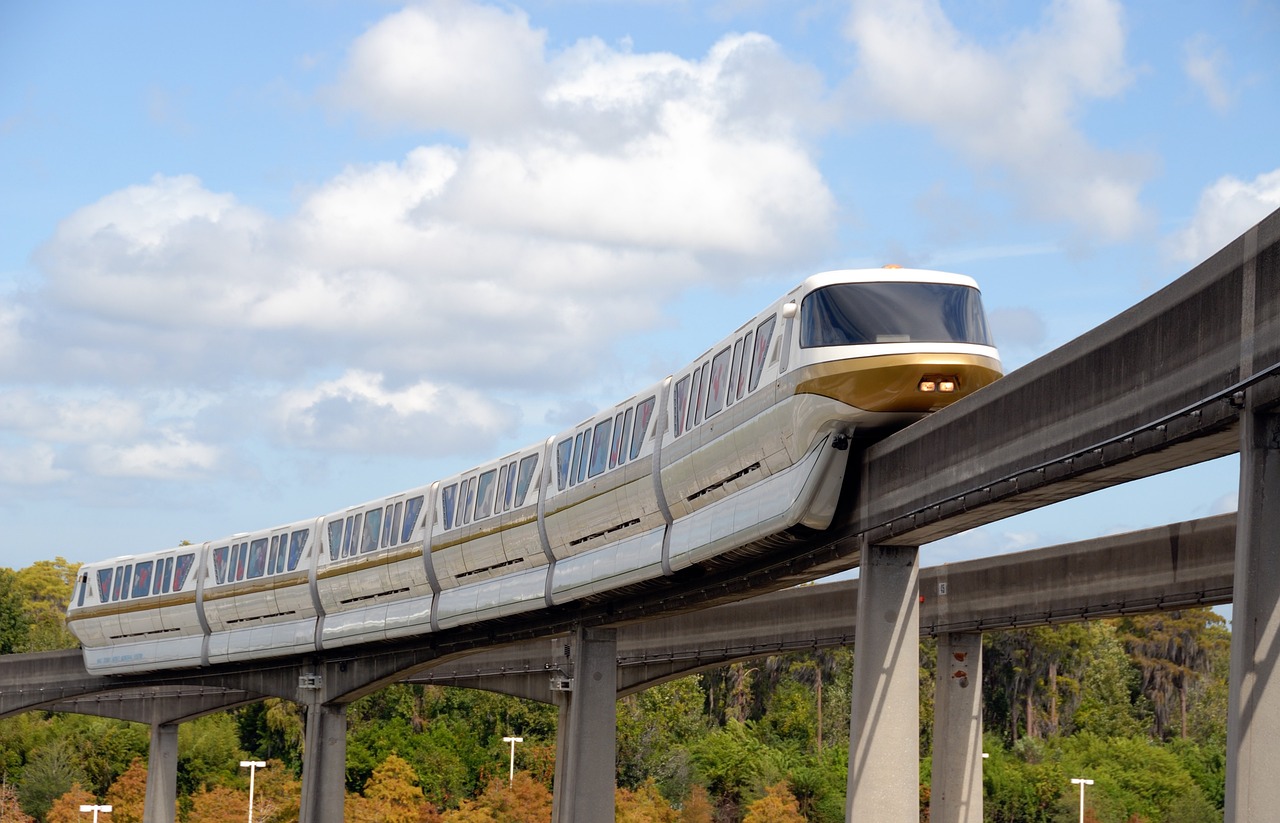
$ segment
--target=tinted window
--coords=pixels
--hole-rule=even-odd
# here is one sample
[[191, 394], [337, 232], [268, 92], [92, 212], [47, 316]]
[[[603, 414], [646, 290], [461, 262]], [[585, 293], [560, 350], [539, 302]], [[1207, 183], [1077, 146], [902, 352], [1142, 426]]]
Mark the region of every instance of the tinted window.
[[215, 570], [215, 579], [217, 584], [222, 584], [226, 582], [226, 576], [228, 556], [230, 550], [229, 546], [223, 546], [214, 549], [213, 553]]
[[519, 476], [517, 484], [515, 505], [518, 507], [524, 505], [527, 493], [536, 468], [538, 459], [536, 454], [526, 456], [520, 461], [519, 470]]
[[739, 382], [739, 378], [742, 371], [742, 354], [744, 347], [744, 338], [739, 338], [735, 343], [733, 350], [732, 363], [728, 384], [727, 395], [727, 404], [732, 404], [736, 398], [736, 388]]
[[562, 441], [557, 445], [556, 452], [557, 480], [557, 488], [562, 491], [567, 485], [570, 474], [573, 440], [567, 439]]
[[349, 516], [345, 520], [341, 556], [344, 557], [350, 556], [352, 552], [353, 531], [359, 527], [356, 524], [356, 518]]
[[257, 578], [263, 576], [266, 566], [268, 542], [267, 538], [262, 538], [252, 541], [249, 554], [248, 569], [248, 576], [251, 578]]
[[109, 568], [103, 569], [97, 571], [99, 599], [103, 603], [109, 602], [113, 575], [113, 569]]
[[509, 509], [509, 503], [508, 490], [512, 485], [514, 464], [505, 464], [500, 467], [498, 478], [495, 504], [494, 509], [495, 513], [500, 513], [504, 508], [504, 502]]
[[457, 486], [454, 484], [443, 488], [441, 498], [445, 530], [452, 528], [453, 524], [456, 504]]
[[630, 458], [634, 460], [640, 453], [656, 401], [656, 397], [652, 396], [640, 404], [637, 408], [635, 425], [631, 437], [631, 445]]
[[128, 599], [131, 582], [133, 566], [131, 565], [125, 566], [122, 578], [123, 579], [123, 583], [120, 595]]
[[331, 560], [336, 560], [340, 555], [342, 542], [343, 526], [343, 519], [330, 521], [328, 525], [329, 551]]
[[[620, 457], [625, 461], [625, 451], [620, 455], [620, 447], [624, 440], [623, 432], [624, 426], [624, 413], [619, 413], [615, 418], [613, 435], [609, 453], [609, 468], [612, 469], [618, 465]], [[625, 415], [631, 415], [631, 409], [627, 409]]]
[[611, 438], [611, 431], [613, 423], [612, 419], [606, 419], [595, 426], [593, 437], [588, 476], [594, 477], [604, 472], [607, 467], [608, 449]]
[[460, 509], [459, 514], [462, 524], [470, 524], [472, 513], [472, 507], [476, 485], [476, 480], [474, 477], [469, 480], [464, 482], [460, 490]]
[[309, 533], [309, 529], [303, 529], [292, 532], [290, 539], [290, 546], [288, 564], [288, 568], [291, 572], [296, 569], [305, 547]]
[[407, 501], [405, 511], [401, 535], [401, 542], [407, 541], [411, 537], [418, 516], [422, 508], [425, 498], [421, 494]]
[[181, 590], [185, 584], [190, 571], [194, 563], [195, 555], [192, 553], [179, 555], [176, 560], [176, 565], [174, 577], [174, 591]]
[[730, 361], [730, 349], [726, 348], [713, 358], [711, 366], [708, 394], [706, 406], [706, 417], [709, 418], [720, 411], [724, 404]]
[[692, 429], [701, 419], [702, 392], [703, 374], [706, 370], [706, 364], [693, 372], [692, 383], [690, 390], [690, 404], [686, 418], [685, 430]]
[[679, 437], [684, 431], [685, 412], [687, 405], [690, 377], [686, 376], [677, 382], [673, 395], [674, 399], [673, 410], [674, 436]]
[[174, 557], [170, 557], [165, 560], [165, 567], [163, 572], [160, 576], [162, 580], [162, 593], [168, 593], [171, 588], [171, 582], [173, 577], [174, 561]]
[[966, 343], [992, 345], [978, 291], [972, 287], [949, 284], [914, 283], [858, 283], [833, 285], [813, 292], [804, 298], [801, 310], [800, 346], [807, 347], [904, 342]]
[[143, 561], [136, 564], [134, 572], [134, 578], [131, 597], [143, 597], [149, 594], [152, 581], [153, 561]]
[[623, 463], [628, 459], [630, 451], [630, 444], [635, 413], [634, 407], [626, 409], [624, 420], [622, 424], [619, 428], [617, 436], [620, 442], [619, 451], [618, 462]]
[[384, 511], [381, 545], [387, 547], [393, 545], [393, 525], [394, 507], [389, 504]]
[[492, 513], [492, 502], [494, 498], [494, 488], [497, 477], [497, 470], [490, 470], [481, 474], [478, 479], [478, 490], [476, 496], [476, 508], [475, 515], [476, 519], [487, 517]]
[[759, 325], [756, 331], [756, 337], [749, 386], [749, 391], [754, 391], [758, 386], [776, 322], [775, 314]]
[[744, 338], [743, 343], [743, 360], [737, 381], [735, 393], [736, 399], [740, 399], [745, 395], [751, 369], [749, 366], [753, 349], [754, 331], [750, 331]]
[[362, 553], [372, 552], [378, 549], [382, 522], [382, 509], [378, 508], [367, 512], [360, 547]]
[[396, 503], [391, 511], [390, 544], [397, 544], [405, 541], [400, 538], [401, 530], [401, 523], [404, 506], [402, 501]]

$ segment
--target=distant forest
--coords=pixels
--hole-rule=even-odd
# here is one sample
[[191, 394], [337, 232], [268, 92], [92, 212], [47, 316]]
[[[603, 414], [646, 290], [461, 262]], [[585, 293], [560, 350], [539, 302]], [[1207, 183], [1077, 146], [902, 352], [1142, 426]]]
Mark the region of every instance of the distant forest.
[[[1223, 618], [1205, 608], [984, 635], [985, 819], [997, 823], [1076, 823], [1080, 794], [1071, 777], [1089, 777], [1085, 819], [1094, 823], [1207, 823], [1222, 820], [1230, 634]], [[843, 821], [853, 649], [841, 648], [767, 657], [676, 680], [617, 702], [617, 820], [632, 823], [774, 823]], [[545, 823], [550, 820], [557, 712], [548, 705], [473, 690], [397, 684], [350, 705], [345, 820], [468, 823]], [[143, 725], [78, 715], [30, 712], [0, 721], [0, 821], [84, 821], [80, 803], [112, 803], [114, 810], [102, 823], [141, 821], [149, 730]], [[270, 823], [297, 820], [303, 741], [302, 709], [289, 701], [272, 700], [188, 722], [180, 727], [178, 779], [180, 821], [243, 821], [249, 801], [246, 758], [269, 763], [256, 774], [254, 820]], [[16, 571], [0, 567], [0, 654], [76, 647], [64, 618], [78, 566], [59, 558]], [[921, 821], [927, 821], [937, 648], [923, 640], [920, 657]], [[508, 780], [509, 735], [525, 738], [516, 748], [516, 779]]]

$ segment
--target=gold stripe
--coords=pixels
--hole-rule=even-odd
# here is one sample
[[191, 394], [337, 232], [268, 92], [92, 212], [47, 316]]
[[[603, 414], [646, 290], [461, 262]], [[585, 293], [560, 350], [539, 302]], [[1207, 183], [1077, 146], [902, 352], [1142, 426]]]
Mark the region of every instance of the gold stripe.
[[[870, 412], [926, 412], [939, 409], [992, 383], [1002, 375], [999, 361], [991, 357], [967, 354], [920, 353], [916, 354], [885, 355], [826, 362], [802, 367], [798, 371], [795, 392], [822, 395]], [[924, 393], [917, 389], [922, 376], [944, 374], [958, 378], [957, 391], [950, 393]]]
[[244, 581], [234, 583], [214, 584], [215, 588], [206, 588], [204, 599], [206, 603], [242, 595], [254, 594], [271, 590], [279, 590], [302, 585], [307, 585], [309, 576], [305, 573], [294, 573], [289, 575], [271, 576], [253, 579], [258, 582], [249, 583]]
[[159, 599], [153, 599], [148, 595], [137, 599], [77, 608], [66, 616], [69, 623], [79, 620], [99, 618], [105, 616], [119, 615], [177, 606], [192, 605], [197, 599], [194, 592], [160, 595]]
[[329, 566], [317, 574], [318, 579], [328, 579], [413, 559], [422, 555], [422, 542], [404, 545], [393, 552], [375, 554], [355, 560], [348, 558], [330, 562]]

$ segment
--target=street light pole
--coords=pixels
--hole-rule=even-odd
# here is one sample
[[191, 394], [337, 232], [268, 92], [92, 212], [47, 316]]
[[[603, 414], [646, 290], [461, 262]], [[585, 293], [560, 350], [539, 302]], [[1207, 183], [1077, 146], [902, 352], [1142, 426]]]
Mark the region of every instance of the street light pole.
[[98, 822], [98, 814], [100, 811], [106, 813], [111, 813], [113, 809], [111, 804], [103, 805], [83, 804], [79, 806], [79, 811], [83, 813], [92, 812], [94, 823]]
[[1080, 823], [1084, 823], [1084, 801], [1085, 785], [1094, 785], [1094, 780], [1081, 778], [1072, 778], [1071, 783], [1080, 785], [1080, 795], [1079, 818]]
[[254, 793], [256, 769], [266, 767], [266, 763], [262, 761], [240, 761], [241, 768], [250, 768], [250, 774], [249, 804], [248, 813], [248, 823], [253, 823]]
[[515, 745], [524, 741], [524, 737], [518, 737], [508, 736], [503, 738], [503, 742], [510, 743], [510, 759], [509, 782], [509, 786], [513, 785], [514, 773], [514, 757]]

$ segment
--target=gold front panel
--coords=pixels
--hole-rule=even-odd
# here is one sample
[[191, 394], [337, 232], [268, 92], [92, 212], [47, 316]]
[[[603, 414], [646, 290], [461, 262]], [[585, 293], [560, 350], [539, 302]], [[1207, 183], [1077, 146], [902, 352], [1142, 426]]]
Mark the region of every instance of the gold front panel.
[[[993, 382], [1002, 376], [999, 360], [977, 355], [934, 353], [913, 354], [886, 355], [827, 362], [804, 367], [799, 370], [796, 393], [811, 393], [831, 398], [870, 412], [925, 412], [936, 411]], [[921, 379], [938, 376], [955, 377], [959, 384], [954, 392], [923, 392], [918, 389]]]

